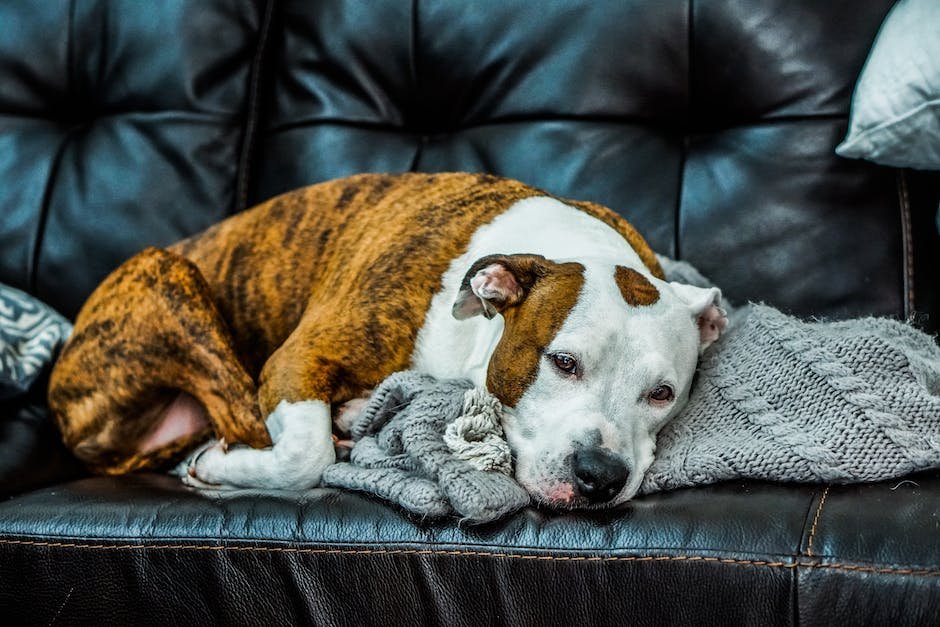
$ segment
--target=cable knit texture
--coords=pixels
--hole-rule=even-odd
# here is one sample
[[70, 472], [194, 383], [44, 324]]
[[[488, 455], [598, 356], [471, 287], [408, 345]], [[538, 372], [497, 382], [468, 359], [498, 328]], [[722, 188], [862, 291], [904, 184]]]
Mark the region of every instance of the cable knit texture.
[[391, 501], [412, 512], [427, 517], [458, 516], [470, 523], [482, 523], [497, 519], [528, 504], [528, 495], [511, 477], [511, 455], [501, 430], [501, 404], [484, 390], [474, 389], [470, 381], [444, 381], [412, 371], [394, 373], [379, 385], [351, 426], [351, 437], [356, 443], [347, 462], [327, 467], [322, 480], [324, 485], [364, 491]]
[[[643, 493], [711, 483], [731, 479], [756, 479], [790, 482], [866, 482], [899, 477], [918, 470], [940, 467], [940, 349], [931, 337], [900, 321], [866, 318], [835, 322], [804, 322], [765, 305], [754, 304], [738, 309], [730, 308], [731, 327], [702, 357], [688, 406], [658, 434], [656, 457], [641, 487]], [[711, 284], [687, 264], [660, 257], [668, 278], [705, 287]]]
[[802, 322], [765, 305], [753, 305], [739, 314], [738, 326], [706, 353], [700, 364], [694, 391], [685, 410], [659, 433], [656, 458], [643, 483], [643, 493], [740, 478], [798, 482], [858, 482], [884, 480], [940, 465], [940, 352], [931, 338], [900, 322], [870, 318], [839, 322]]
[[[731, 325], [702, 357], [687, 407], [658, 434], [656, 457], [639, 491], [646, 493], [736, 479], [755, 479], [786, 482], [866, 482], [900, 477], [915, 471], [940, 467], [940, 349], [934, 339], [902, 322], [872, 318], [833, 322], [804, 322], [760, 303], [737, 308], [725, 303]], [[324, 484], [370, 492], [427, 517], [458, 515], [473, 523], [494, 520], [528, 503], [524, 490], [510, 478], [511, 458], [500, 426], [501, 407], [494, 397], [464, 381], [439, 381], [412, 371], [394, 374], [378, 387], [351, 429], [355, 444], [350, 463], [333, 465], [324, 474]], [[669, 279], [706, 287], [711, 283], [687, 263], [659, 258]]]

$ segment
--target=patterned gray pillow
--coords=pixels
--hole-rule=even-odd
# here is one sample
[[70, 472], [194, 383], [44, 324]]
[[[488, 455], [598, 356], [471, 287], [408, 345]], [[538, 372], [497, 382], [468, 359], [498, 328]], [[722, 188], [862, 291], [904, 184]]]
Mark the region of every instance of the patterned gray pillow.
[[61, 346], [69, 336], [72, 326], [66, 319], [46, 305], [22, 291], [0, 284], [0, 400], [26, 393], [34, 382], [52, 362]]

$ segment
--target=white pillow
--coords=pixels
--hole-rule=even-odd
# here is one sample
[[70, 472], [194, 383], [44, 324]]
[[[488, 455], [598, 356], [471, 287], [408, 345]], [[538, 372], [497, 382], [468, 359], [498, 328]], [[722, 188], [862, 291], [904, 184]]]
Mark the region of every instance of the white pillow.
[[862, 72], [853, 96], [848, 135], [835, 151], [843, 157], [866, 159], [885, 165], [923, 169], [940, 169], [940, 0], [900, 0], [891, 10], [882, 25]]

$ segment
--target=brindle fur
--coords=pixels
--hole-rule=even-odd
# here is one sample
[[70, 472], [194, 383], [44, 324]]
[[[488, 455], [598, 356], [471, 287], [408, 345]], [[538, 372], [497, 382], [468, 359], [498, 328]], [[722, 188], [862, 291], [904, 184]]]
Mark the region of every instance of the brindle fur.
[[[77, 317], [74, 332], [52, 374], [48, 400], [67, 444], [95, 471], [112, 474], [161, 467], [178, 460], [185, 451], [210, 435], [208, 429], [144, 453], [138, 445], [155, 427], [156, 416], [182, 390], [201, 402], [216, 437], [257, 447], [271, 445], [263, 420], [279, 401], [322, 400], [334, 403], [352, 399], [393, 372], [408, 366], [418, 330], [450, 262], [465, 251], [474, 232], [521, 198], [546, 194], [517, 182], [488, 175], [454, 174], [405, 174], [401, 175], [361, 175], [320, 184], [284, 194], [164, 250], [147, 249], [121, 266], [96, 289]], [[570, 203], [611, 225], [626, 238], [658, 277], [663, 273], [642, 238], [619, 216], [597, 204]], [[516, 397], [530, 373], [519, 373], [507, 395]], [[550, 264], [554, 273], [581, 278], [565, 264]], [[510, 374], [508, 365], [494, 364], [492, 372]], [[513, 314], [507, 314], [506, 342], [513, 326]], [[576, 294], [581, 285], [572, 277], [569, 292]], [[517, 333], [542, 335], [539, 329], [526, 329]]]

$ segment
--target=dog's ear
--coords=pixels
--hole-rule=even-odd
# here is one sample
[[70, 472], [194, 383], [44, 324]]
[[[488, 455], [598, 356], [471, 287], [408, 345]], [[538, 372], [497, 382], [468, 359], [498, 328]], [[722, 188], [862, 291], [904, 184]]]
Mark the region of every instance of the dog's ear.
[[693, 317], [696, 321], [700, 335], [700, 343], [699, 347], [700, 353], [718, 339], [727, 326], [728, 322], [725, 311], [720, 307], [722, 295], [720, 289], [714, 287], [706, 288], [680, 283], [672, 282], [670, 285], [679, 298], [684, 301], [691, 311]]
[[481, 314], [489, 319], [524, 300], [528, 292], [538, 279], [546, 275], [550, 262], [540, 255], [522, 254], [488, 255], [475, 261], [465, 275], [452, 308], [452, 313], [455, 318], [462, 320]]

